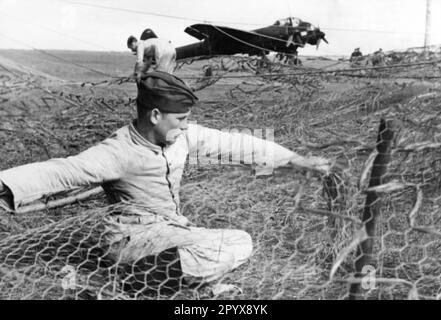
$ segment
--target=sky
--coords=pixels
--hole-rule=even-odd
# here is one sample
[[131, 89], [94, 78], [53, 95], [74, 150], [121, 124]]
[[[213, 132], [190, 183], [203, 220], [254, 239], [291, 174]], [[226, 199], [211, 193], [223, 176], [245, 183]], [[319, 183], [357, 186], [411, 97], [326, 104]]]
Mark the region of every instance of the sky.
[[[349, 55], [355, 47], [360, 47], [363, 53], [369, 53], [380, 49], [389, 50], [423, 46], [426, 16], [426, 0], [222, 0], [98, 0], [94, 1], [80, 0], [76, 1], [64, 0], [0, 0], [0, 48], [81, 50], [106, 51], [127, 51], [126, 40], [132, 34], [138, 37], [145, 28], [152, 28], [159, 37], [170, 39], [177, 47], [198, 41], [183, 31], [189, 25], [206, 21], [217, 24], [248, 30], [254, 29], [272, 24], [278, 19], [293, 16], [318, 26], [325, 32], [329, 45], [323, 43], [317, 51], [315, 47], [308, 46], [300, 51], [300, 55]], [[441, 16], [441, 0], [432, 0], [431, 29], [431, 44], [441, 44]]]

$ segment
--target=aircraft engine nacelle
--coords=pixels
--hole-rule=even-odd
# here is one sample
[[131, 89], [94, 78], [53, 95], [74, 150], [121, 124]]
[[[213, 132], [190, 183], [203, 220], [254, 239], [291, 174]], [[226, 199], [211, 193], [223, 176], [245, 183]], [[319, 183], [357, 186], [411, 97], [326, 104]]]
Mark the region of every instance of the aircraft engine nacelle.
[[315, 45], [318, 47], [322, 40], [326, 43], [328, 44], [328, 42], [325, 37], [325, 33], [321, 31], [320, 30], [319, 28], [315, 28], [315, 29], [308, 31], [307, 32], [306, 36], [304, 37], [304, 41], [309, 44], [311, 45]]
[[316, 45], [323, 39], [327, 42], [325, 38], [325, 36], [324, 32], [323, 32], [318, 29], [316, 29], [312, 31], [308, 31], [306, 37], [305, 36], [306, 43], [307, 43], [311, 45]]

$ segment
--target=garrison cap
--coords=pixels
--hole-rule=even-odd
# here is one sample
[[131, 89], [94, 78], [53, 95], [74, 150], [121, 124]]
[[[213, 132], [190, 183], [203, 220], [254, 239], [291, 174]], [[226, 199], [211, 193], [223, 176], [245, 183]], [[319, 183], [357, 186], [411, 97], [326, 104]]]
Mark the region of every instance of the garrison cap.
[[173, 75], [165, 72], [157, 71], [153, 71], [145, 74], [137, 84], [138, 88], [137, 103], [138, 108], [149, 110], [156, 108], [162, 112], [169, 113], [184, 113], [188, 112], [198, 99], [193, 93], [192, 89], [187, 86], [184, 81]]
[[157, 36], [153, 31], [153, 30], [148, 28], [144, 30], [141, 35], [140, 40], [146, 40], [152, 38], [157, 38]]

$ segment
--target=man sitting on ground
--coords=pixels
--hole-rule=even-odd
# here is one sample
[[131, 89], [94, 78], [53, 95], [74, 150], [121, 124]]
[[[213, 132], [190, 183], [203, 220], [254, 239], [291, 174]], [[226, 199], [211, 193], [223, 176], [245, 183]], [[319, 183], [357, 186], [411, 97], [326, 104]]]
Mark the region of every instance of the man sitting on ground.
[[[147, 73], [138, 84], [137, 107], [137, 118], [131, 123], [119, 129], [102, 142], [77, 155], [24, 165], [0, 171], [0, 207], [13, 211], [26, 204], [45, 196], [80, 187], [101, 184], [111, 203], [134, 203], [138, 205], [130, 215], [123, 213], [107, 217], [108, 226], [113, 232], [110, 241], [119, 250], [114, 252], [116, 261], [129, 264], [138, 262], [144, 257], [157, 256], [171, 248], [177, 248], [174, 252], [179, 263], [175, 272], [188, 283], [208, 283], [217, 279], [246, 262], [252, 253], [252, 238], [246, 231], [230, 229], [210, 229], [194, 226], [181, 212], [179, 202], [180, 183], [187, 158], [194, 163], [207, 159], [221, 163], [226, 159], [233, 164], [253, 164], [268, 168], [290, 165], [326, 173], [330, 170], [329, 160], [318, 157], [303, 157], [275, 143], [245, 134], [226, 132], [188, 123], [191, 108], [196, 104], [197, 98], [189, 87], [180, 79], [167, 73], [155, 71]], [[143, 275], [140, 279], [149, 279]]]

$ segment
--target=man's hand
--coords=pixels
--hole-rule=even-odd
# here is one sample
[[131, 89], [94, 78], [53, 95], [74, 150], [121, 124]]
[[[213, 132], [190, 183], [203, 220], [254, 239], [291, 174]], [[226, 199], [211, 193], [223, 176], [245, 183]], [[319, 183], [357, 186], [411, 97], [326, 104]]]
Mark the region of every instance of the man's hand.
[[189, 223], [188, 219], [184, 216], [179, 216], [176, 218], [176, 222], [177, 222], [182, 225], [185, 226], [187, 226], [188, 222]]
[[179, 225], [187, 227], [195, 226], [195, 224], [189, 221], [185, 216], [179, 215], [178, 217], [174, 219]]
[[135, 74], [135, 79], [137, 83], [140, 83], [141, 82], [142, 74], [143, 73], [139, 72]]
[[304, 157], [297, 155], [296, 155], [290, 159], [290, 164], [291, 164], [298, 167], [307, 169], [320, 172], [321, 173], [325, 174], [329, 174], [330, 173], [332, 164], [330, 160], [320, 157], [313, 156], [309, 157]]
[[131, 80], [135, 81], [136, 79], [136, 73], [135, 72], [131, 74], [130, 75], [128, 78], [130, 80]]
[[141, 79], [141, 73], [139, 72], [134, 72], [130, 77], [130, 79], [136, 81], [136, 83], [140, 83]]
[[312, 156], [314, 157], [309, 157], [308, 160], [311, 164], [315, 170], [322, 172], [326, 174], [329, 174], [332, 165], [330, 160], [320, 157], [316, 157]]
[[143, 63], [137, 62], [135, 65], [134, 72], [133, 76], [137, 83], [139, 84], [141, 81], [142, 76], [143, 72]]

